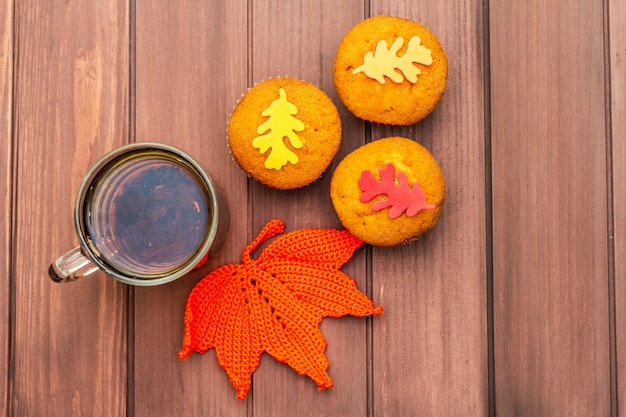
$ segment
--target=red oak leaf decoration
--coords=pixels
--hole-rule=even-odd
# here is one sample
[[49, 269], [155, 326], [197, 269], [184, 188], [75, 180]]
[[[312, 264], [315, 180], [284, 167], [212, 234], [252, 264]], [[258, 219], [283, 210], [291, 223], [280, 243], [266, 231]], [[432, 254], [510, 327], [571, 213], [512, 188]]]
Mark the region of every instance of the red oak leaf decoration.
[[415, 215], [420, 211], [426, 209], [431, 209], [436, 206], [426, 203], [426, 198], [418, 182], [413, 183], [413, 187], [409, 186], [407, 178], [404, 172], [399, 171], [397, 175], [398, 184], [395, 183], [395, 167], [392, 163], [388, 163], [386, 167], [379, 170], [381, 179], [379, 182], [369, 170], [364, 170], [358, 182], [362, 192], [359, 200], [365, 204], [380, 195], [387, 195], [387, 199], [374, 202], [372, 206], [373, 211], [378, 211], [390, 207], [389, 216], [392, 220], [398, 217], [406, 210], [406, 215], [410, 217]]
[[185, 330], [182, 349], [178, 354], [182, 360], [195, 351], [202, 353], [215, 347], [219, 364], [225, 370], [237, 392], [237, 398], [244, 399], [250, 387], [252, 374], [259, 365], [261, 354], [265, 351], [280, 362], [289, 364], [298, 374], [307, 375], [315, 381], [320, 389], [331, 387], [333, 383], [327, 372], [329, 363], [325, 355], [326, 342], [318, 326], [324, 316], [338, 317], [348, 314], [356, 316], [379, 315], [383, 307], [375, 307], [370, 299], [356, 288], [355, 280], [338, 270], [364, 242], [344, 230], [326, 229], [304, 229], [292, 232], [275, 239], [261, 253], [257, 259], [251, 259], [252, 252], [269, 239], [284, 231], [284, 223], [279, 220], [271, 220], [242, 253], [242, 264], [225, 265], [213, 271], [197, 284], [188, 297], [184, 318]]

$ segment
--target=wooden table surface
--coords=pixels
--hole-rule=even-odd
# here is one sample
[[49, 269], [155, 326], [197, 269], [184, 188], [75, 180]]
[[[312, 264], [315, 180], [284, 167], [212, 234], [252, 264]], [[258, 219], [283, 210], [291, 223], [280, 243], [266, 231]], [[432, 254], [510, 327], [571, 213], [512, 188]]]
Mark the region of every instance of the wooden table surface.
[[[626, 0], [393, 0], [191, 0], [181, 1], [89, 0], [1, 0], [0, 9], [0, 363], [0, 414], [11, 416], [626, 416]], [[242, 250], [268, 220], [280, 217], [289, 231], [305, 227], [341, 227], [328, 196], [330, 175], [340, 158], [365, 142], [392, 135], [406, 136], [425, 145], [439, 161], [447, 182], [447, 199], [439, 223], [428, 235], [406, 247], [360, 249], [343, 269], [385, 312], [376, 318], [323, 319], [322, 326], [335, 387], [320, 392], [312, 381], [264, 354], [247, 398], [240, 401], [212, 351], [180, 361], [185, 300], [191, 289], [210, 269], [240, 260]], [[180, 147], [198, 159], [227, 194], [231, 219], [226, 247], [205, 268], [161, 287], [133, 288], [98, 273], [72, 284], [53, 284], [46, 275], [50, 261], [77, 244], [72, 221], [73, 200], [82, 176], [105, 152], [134, 141], [159, 141]], [[367, 17], [382, 14], [404, 16], [424, 23], [440, 38], [449, 59], [448, 86], [442, 102], [432, 115], [412, 127], [388, 127], [360, 122], [340, 103], [333, 84], [332, 67], [339, 41], [352, 26]], [[272, 76], [293, 76], [316, 84], [334, 100], [342, 118], [344, 134], [339, 154], [327, 172], [315, 184], [296, 191], [274, 191], [248, 178], [231, 159], [224, 134], [232, 106], [251, 85]]]

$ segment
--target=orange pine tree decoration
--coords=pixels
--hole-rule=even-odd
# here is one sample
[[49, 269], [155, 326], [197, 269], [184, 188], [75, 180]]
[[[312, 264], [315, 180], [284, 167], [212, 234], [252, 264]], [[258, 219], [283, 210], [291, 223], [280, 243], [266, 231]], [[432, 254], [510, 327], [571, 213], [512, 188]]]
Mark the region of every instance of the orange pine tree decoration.
[[184, 318], [185, 328], [182, 350], [178, 353], [181, 359], [188, 357], [194, 350], [201, 353], [215, 347], [219, 364], [225, 370], [237, 392], [237, 398], [244, 399], [250, 387], [252, 374], [259, 365], [261, 353], [267, 352], [278, 361], [289, 365], [300, 374], [307, 375], [315, 381], [320, 389], [332, 387], [333, 383], [327, 372], [329, 363], [325, 355], [326, 341], [318, 327], [323, 317], [338, 317], [348, 314], [356, 316], [379, 315], [383, 307], [375, 307], [370, 299], [356, 288], [355, 280], [338, 270], [364, 242], [344, 230], [326, 229], [304, 229], [285, 234], [271, 242], [256, 259], [251, 259], [252, 252], [269, 239], [285, 231], [281, 220], [271, 220], [242, 253], [242, 264], [225, 265], [213, 271], [197, 284], [188, 297]]

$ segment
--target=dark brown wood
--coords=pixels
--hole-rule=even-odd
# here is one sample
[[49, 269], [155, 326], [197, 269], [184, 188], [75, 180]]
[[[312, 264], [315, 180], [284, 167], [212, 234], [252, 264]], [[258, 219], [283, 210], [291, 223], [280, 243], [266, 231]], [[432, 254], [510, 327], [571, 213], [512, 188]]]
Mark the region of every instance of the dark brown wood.
[[494, 336], [496, 412], [498, 416], [529, 415], [608, 416], [610, 412], [610, 385], [607, 226], [607, 186], [603, 28], [603, 1], [580, 0], [561, 6], [554, 2], [493, 2], [490, 8], [492, 165], [493, 203]]
[[616, 397], [612, 402], [614, 409], [613, 415], [625, 415], [626, 401], [626, 4], [622, 2], [609, 2], [608, 16], [610, 24], [609, 31], [609, 58], [610, 82], [608, 91], [610, 99], [610, 115], [612, 140], [613, 190], [613, 226], [615, 266], [614, 275], [615, 307], [614, 312], [615, 324], [615, 364], [616, 380], [611, 380], [616, 386], [614, 392]]
[[[12, 134], [13, 94], [13, 1], [6, 1], [0, 4], [0, 109], [2, 109], [0, 113], [0, 174], [3, 178], [0, 182], [0, 212], [2, 216], [0, 223], [0, 301], [0, 309], [0, 375], [9, 375], [10, 363], [10, 334], [11, 304], [10, 281], [11, 247], [11, 229], [13, 177], [12, 172], [12, 149], [13, 143]], [[1, 378], [0, 383], [0, 398], [9, 400], [9, 378]], [[9, 401], [2, 401], [0, 408], [0, 415], [8, 415]]]
[[[428, 148], [440, 165], [446, 180], [446, 200], [439, 222], [430, 232], [415, 243], [403, 247], [374, 249], [372, 266], [374, 298], [385, 306], [385, 313], [373, 323], [374, 375], [374, 411], [377, 416], [419, 415], [486, 416], [488, 411], [486, 284], [486, 240], [485, 220], [486, 200], [485, 179], [484, 74], [482, 1], [459, 1], [424, 4], [413, 2], [391, 2], [373, 1], [371, 15], [386, 14], [410, 18], [428, 26], [440, 39], [449, 61], [446, 91], [438, 108], [426, 119], [414, 126], [403, 128], [373, 126], [372, 140], [397, 135], [410, 138]], [[463, 22], [458, 31], [451, 31], [452, 22]]]
[[[347, 112], [339, 100], [334, 87], [332, 68], [339, 43], [346, 32], [364, 17], [363, 1], [347, 1], [337, 2], [332, 0], [292, 2], [273, 1], [255, 2], [252, 11], [252, 57], [250, 70], [253, 84], [272, 77], [283, 76], [295, 77], [312, 83], [325, 92], [335, 103], [342, 119], [343, 140], [335, 162], [315, 183], [301, 189], [285, 191], [271, 190], [256, 181], [252, 181], [252, 222], [254, 235], [271, 218], [281, 218], [285, 223], [287, 232], [306, 227], [340, 227], [329, 196], [329, 182], [336, 163], [350, 151], [365, 141], [363, 123]], [[344, 317], [337, 319], [324, 319], [320, 327], [328, 344], [326, 351], [330, 364], [329, 373], [335, 385], [332, 389], [318, 392], [316, 385], [309, 377], [299, 375], [287, 366], [277, 362], [267, 354], [262, 357], [261, 364], [254, 376], [254, 411], [256, 415], [293, 415], [304, 416], [327, 415], [366, 415], [368, 406], [366, 319]], [[366, 279], [365, 249], [360, 249], [342, 270], [355, 279], [358, 287], [364, 292], [367, 286]]]
[[74, 195], [85, 172], [102, 154], [126, 141], [128, 130], [128, 4], [122, 1], [75, 3], [43, 2], [15, 3], [16, 53], [14, 132], [16, 162], [14, 183], [17, 188], [14, 219], [12, 287], [14, 292], [14, 321], [10, 415], [22, 416], [45, 415], [125, 415], [126, 383], [126, 317], [128, 305], [125, 286], [99, 274], [69, 285], [54, 285], [47, 275], [48, 263], [77, 244], [72, 219]]
[[214, 0], [181, 4], [162, 2], [136, 2], [136, 63], [136, 141], [156, 141], [168, 143], [185, 150], [202, 164], [225, 195], [225, 201], [231, 218], [226, 246], [216, 253], [205, 267], [176, 282], [157, 288], [135, 288], [134, 339], [134, 416], [172, 415], [199, 416], [213, 415], [246, 416], [247, 404], [236, 399], [235, 392], [224, 372], [217, 363], [214, 349], [203, 355], [194, 354], [184, 361], [178, 360], [177, 353], [181, 347], [184, 327], [183, 316], [187, 296], [195, 284], [212, 269], [225, 263], [239, 263], [248, 238], [247, 180], [230, 155], [226, 138], [226, 126], [232, 106], [247, 88], [247, 3], [243, 1], [228, 1]]
[[[0, 1], [0, 364], [0, 416], [433, 416], [626, 416], [626, 387], [626, 72], [626, 4], [620, 0], [524, 1], [435, 0], [429, 1], [236, 0], [232, 1], [139, 2], [135, 0], [39, 1]], [[407, 136], [425, 145], [440, 163], [447, 182], [447, 200], [438, 225], [418, 242], [400, 248], [360, 248], [343, 270], [386, 311], [379, 317], [324, 319], [321, 325], [335, 387], [320, 392], [309, 378], [263, 354], [247, 400], [239, 401], [213, 350], [179, 361], [185, 301], [192, 287], [212, 269], [226, 263], [240, 263], [242, 250], [270, 218], [284, 219], [287, 232], [306, 227], [341, 227], [327, 193], [334, 166], [349, 152], [368, 141], [392, 135]], [[202, 268], [173, 283], [154, 288], [133, 288], [98, 273], [72, 284], [54, 285], [47, 277], [48, 263], [77, 244], [72, 221], [73, 198], [87, 169], [106, 152], [131, 141], [158, 141], [178, 146], [198, 159], [225, 193], [229, 218], [227, 243]], [[442, 103], [428, 119], [409, 127], [370, 126], [354, 117], [339, 101], [333, 84], [332, 67], [339, 41], [352, 26], [371, 14], [403, 16], [427, 24], [440, 39], [449, 58], [448, 86]], [[343, 142], [336, 160], [317, 182], [298, 190], [278, 191], [247, 178], [230, 156], [225, 134], [230, 111], [243, 93], [255, 83], [274, 76], [291, 76], [311, 82], [326, 92], [336, 104], [343, 122]]]

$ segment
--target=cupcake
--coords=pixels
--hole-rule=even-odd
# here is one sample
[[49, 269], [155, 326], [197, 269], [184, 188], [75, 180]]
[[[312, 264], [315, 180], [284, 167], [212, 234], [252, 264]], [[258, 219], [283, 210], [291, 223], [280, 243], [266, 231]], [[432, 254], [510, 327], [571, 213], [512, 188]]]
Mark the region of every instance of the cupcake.
[[311, 83], [291, 78], [272, 78], [259, 83], [250, 89], [235, 106], [228, 123], [228, 141], [233, 157], [243, 171], [267, 186], [279, 189], [292, 189], [307, 185], [319, 178], [333, 159], [340, 145], [342, 132], [339, 114], [331, 99], [322, 91]]
[[428, 150], [413, 140], [401, 137], [390, 137], [377, 140], [360, 147], [349, 154], [339, 163], [332, 176], [330, 187], [330, 196], [340, 221], [347, 230], [366, 243], [379, 246], [393, 246], [411, 242], [419, 238], [436, 224], [442, 209], [445, 198], [445, 184], [443, 175], [438, 164]]
[[417, 123], [431, 113], [439, 103], [444, 93], [447, 75], [447, 58], [437, 37], [426, 27], [419, 23], [406, 19], [388, 16], [377, 16], [365, 20], [353, 27], [342, 40], [338, 49], [333, 69], [335, 86], [341, 100], [350, 111], [358, 117], [371, 122], [394, 125], [409, 125]]

